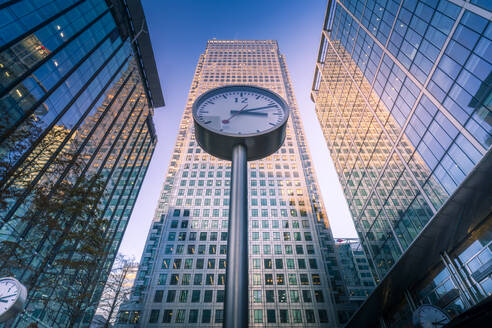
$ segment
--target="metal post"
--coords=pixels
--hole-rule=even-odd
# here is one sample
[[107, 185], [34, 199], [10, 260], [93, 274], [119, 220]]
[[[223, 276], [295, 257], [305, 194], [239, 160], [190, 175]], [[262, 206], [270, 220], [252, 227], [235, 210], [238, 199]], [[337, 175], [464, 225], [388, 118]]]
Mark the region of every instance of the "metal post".
[[247, 328], [249, 316], [248, 303], [248, 239], [247, 172], [247, 158], [246, 147], [243, 145], [237, 145], [233, 147], [232, 161], [231, 184], [228, 235], [225, 292], [224, 315], [223, 327], [230, 328]]

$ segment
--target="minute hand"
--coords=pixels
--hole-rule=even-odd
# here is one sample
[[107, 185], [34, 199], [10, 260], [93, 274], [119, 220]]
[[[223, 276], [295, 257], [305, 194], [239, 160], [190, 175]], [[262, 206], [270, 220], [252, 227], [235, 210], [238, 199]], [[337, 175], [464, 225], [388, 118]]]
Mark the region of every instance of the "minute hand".
[[[277, 105], [272, 105], [268, 106], [255, 108], [247, 109], [241, 111], [242, 113], [249, 112], [253, 111], [266, 109], [270, 108], [277, 107]], [[231, 109], [231, 113], [239, 112], [240, 111], [232, 110]]]

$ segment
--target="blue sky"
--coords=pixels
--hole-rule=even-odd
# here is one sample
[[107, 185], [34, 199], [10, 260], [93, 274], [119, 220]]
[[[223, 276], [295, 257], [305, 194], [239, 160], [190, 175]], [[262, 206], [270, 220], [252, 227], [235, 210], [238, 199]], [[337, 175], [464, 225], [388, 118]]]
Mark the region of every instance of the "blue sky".
[[181, 117], [183, 112], [196, 65], [200, 54], [204, 52], [207, 40], [215, 38], [221, 40], [277, 39], [281, 51], [286, 57], [288, 67], [322, 193], [329, 220], [335, 237], [356, 237], [356, 233], [335, 171], [314, 111], [314, 105], [310, 99], [310, 92], [327, 1], [305, 0], [207, 0], [142, 0], [145, 12], [165, 100], [166, 106], [155, 110], [154, 118], [159, 141], [120, 249], [124, 254], [140, 258], [162, 186]]

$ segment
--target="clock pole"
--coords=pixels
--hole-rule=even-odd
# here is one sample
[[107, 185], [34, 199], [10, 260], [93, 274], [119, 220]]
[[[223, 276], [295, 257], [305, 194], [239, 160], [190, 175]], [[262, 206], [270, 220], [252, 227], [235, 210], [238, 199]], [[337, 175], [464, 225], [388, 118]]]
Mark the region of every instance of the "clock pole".
[[[248, 328], [249, 310], [248, 283], [249, 279], [248, 260], [248, 196], [247, 161], [262, 159], [276, 152], [282, 145], [285, 139], [287, 122], [289, 114], [289, 107], [283, 98], [267, 89], [259, 87], [246, 85], [230, 85], [210, 90], [198, 97], [192, 107], [196, 141], [208, 153], [223, 160], [232, 161], [227, 252], [223, 328]], [[231, 118], [236, 124], [230, 124]], [[254, 116], [256, 120], [249, 120]]]
[[248, 197], [247, 188], [247, 149], [243, 144], [238, 144], [233, 147], [232, 154], [231, 184], [227, 252], [227, 264], [225, 288], [224, 318], [223, 327], [232, 328], [247, 328], [249, 316], [248, 305], [248, 213], [247, 199]]

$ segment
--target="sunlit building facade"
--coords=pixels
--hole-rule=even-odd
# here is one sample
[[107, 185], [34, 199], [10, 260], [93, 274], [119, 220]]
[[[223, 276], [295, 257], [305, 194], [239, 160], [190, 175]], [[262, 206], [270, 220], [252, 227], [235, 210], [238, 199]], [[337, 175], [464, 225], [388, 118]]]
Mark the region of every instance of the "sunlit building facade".
[[[140, 1], [99, 0], [65, 1], [25, 1], [6, 1], [0, 5], [0, 194], [0, 276], [15, 276], [28, 288], [27, 310], [8, 325], [12, 327], [25, 327], [31, 324], [46, 327], [89, 327], [105, 282], [129, 219], [157, 141], [152, 119], [154, 108], [164, 104], [148, 33], [138, 33], [133, 26], [147, 30]], [[87, 198], [83, 192], [96, 189], [102, 192], [95, 195], [99, 210], [96, 218], [84, 212]], [[80, 218], [65, 213], [80, 213]], [[90, 180], [97, 175], [100, 180]]]
[[191, 107], [196, 97], [212, 88], [233, 84], [256, 85], [267, 88], [281, 95], [291, 107], [285, 143], [278, 152], [262, 160], [249, 162], [249, 270], [250, 326], [263, 327], [269, 326], [338, 327], [339, 315], [343, 321], [343, 311], [334, 305], [346, 300], [346, 291], [341, 278], [333, 241], [305, 138], [284, 57], [280, 52], [276, 41], [224, 41], [210, 40], [198, 62], [166, 178], [148, 237], [130, 303], [123, 306], [119, 314], [118, 327], [130, 327], [138, 323], [140, 327], [222, 327], [231, 163], [217, 159], [203, 152], [194, 138]]
[[388, 327], [403, 327], [411, 322], [412, 313], [421, 304], [432, 303], [454, 317], [492, 294], [492, 256], [491, 249], [492, 233], [489, 204], [490, 166], [490, 146], [492, 142], [492, 98], [491, 93], [492, 59], [492, 9], [488, 1], [389, 1], [384, 4], [373, 1], [329, 1], [322, 34], [311, 95], [316, 107], [316, 111], [360, 238], [379, 286], [349, 323], [355, 327], [363, 324]]

